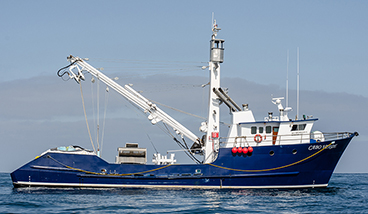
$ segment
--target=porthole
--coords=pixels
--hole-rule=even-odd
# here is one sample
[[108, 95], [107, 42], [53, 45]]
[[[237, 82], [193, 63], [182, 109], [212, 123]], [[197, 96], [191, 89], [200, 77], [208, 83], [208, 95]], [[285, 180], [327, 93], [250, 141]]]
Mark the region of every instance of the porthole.
[[292, 152], [292, 154], [295, 154], [293, 155], [297, 154], [297, 150], [295, 149], [293, 149]]
[[270, 156], [273, 156], [275, 153], [272, 149], [269, 153]]

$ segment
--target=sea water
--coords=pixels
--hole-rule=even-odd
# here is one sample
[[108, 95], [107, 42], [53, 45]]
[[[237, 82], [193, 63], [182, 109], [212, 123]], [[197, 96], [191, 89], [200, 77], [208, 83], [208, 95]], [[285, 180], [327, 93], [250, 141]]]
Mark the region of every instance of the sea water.
[[33, 187], [13, 188], [9, 173], [0, 173], [0, 213], [175, 213], [300, 213], [368, 213], [368, 174], [334, 174], [327, 188], [281, 190], [277, 189], [239, 189], [235, 190], [217, 189], [208, 190], [204, 189], [124, 189], [120, 188], [104, 189], [56, 188]]

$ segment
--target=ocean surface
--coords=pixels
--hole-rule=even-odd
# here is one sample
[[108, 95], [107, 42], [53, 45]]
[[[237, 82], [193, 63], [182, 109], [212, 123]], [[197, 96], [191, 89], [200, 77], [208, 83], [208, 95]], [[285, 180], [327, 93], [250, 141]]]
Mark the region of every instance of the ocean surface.
[[368, 213], [368, 174], [334, 174], [327, 188], [282, 190], [277, 189], [253, 190], [229, 190], [219, 189], [209, 190], [187, 189], [121, 189], [117, 188], [109, 189], [50, 188], [37, 187], [27, 188], [13, 188], [9, 173], [0, 173], [0, 213], [175, 213], [300, 213]]

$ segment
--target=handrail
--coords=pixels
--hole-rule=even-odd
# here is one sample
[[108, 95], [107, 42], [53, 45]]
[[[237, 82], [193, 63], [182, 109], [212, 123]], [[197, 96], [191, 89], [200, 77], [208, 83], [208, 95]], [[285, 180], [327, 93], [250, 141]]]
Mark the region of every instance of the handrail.
[[[358, 133], [344, 132], [318, 132], [312, 133], [314, 132], [306, 134], [306, 133], [291, 134], [285, 135], [272, 135], [272, 133], [268, 134], [261, 134], [261, 136], [266, 136], [267, 138], [262, 140], [262, 142], [268, 142], [268, 143], [273, 141], [273, 137], [277, 137], [275, 141], [277, 145], [281, 145], [283, 141], [285, 143], [293, 141], [295, 143], [299, 142], [300, 143], [310, 143], [312, 139], [316, 142], [321, 142], [342, 139], [347, 138], [354, 134], [354, 135], [358, 135]], [[256, 134], [252, 135], [243, 136], [229, 137], [220, 137], [220, 144], [229, 143], [242, 145], [243, 144], [255, 143], [254, 141], [254, 137]]]

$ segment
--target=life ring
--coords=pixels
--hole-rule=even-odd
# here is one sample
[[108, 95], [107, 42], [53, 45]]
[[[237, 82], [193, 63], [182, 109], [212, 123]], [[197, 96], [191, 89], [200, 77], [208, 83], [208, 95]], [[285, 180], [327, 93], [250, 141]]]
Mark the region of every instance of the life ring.
[[256, 143], [260, 143], [262, 140], [262, 136], [259, 134], [258, 134], [254, 136], [254, 140]]

